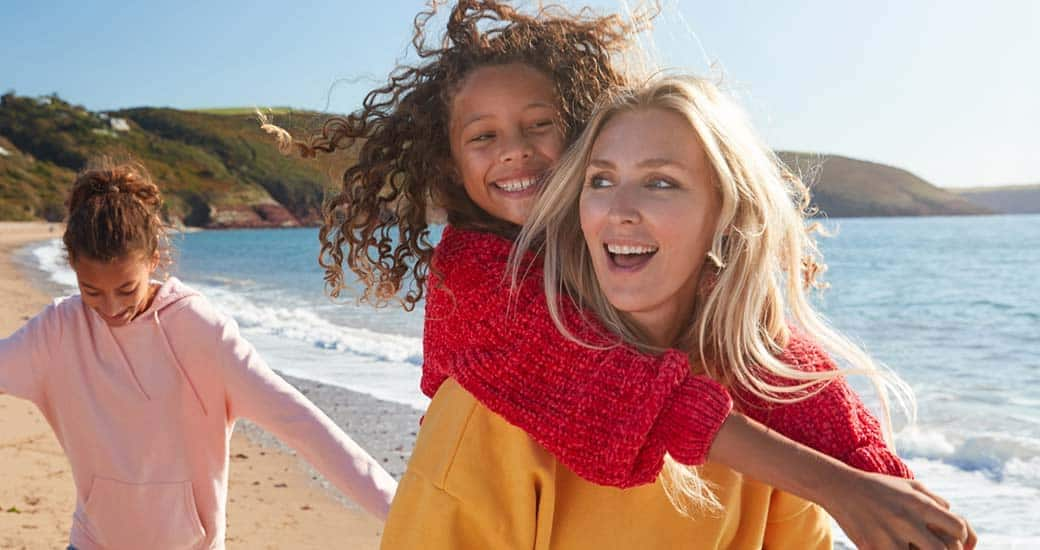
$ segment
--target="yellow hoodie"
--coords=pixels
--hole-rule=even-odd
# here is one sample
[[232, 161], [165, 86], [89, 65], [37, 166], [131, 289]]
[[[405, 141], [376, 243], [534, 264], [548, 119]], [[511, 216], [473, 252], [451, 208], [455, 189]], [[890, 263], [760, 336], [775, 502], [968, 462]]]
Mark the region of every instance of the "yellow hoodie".
[[382, 540], [383, 549], [581, 549], [724, 548], [728, 549], [791, 548], [805, 549], [831, 548], [830, 521], [824, 512], [814, 504], [749, 479], [723, 466], [710, 463], [701, 468], [701, 475], [712, 483], [723, 508], [719, 513], [682, 516], [668, 499], [659, 480], [654, 484], [625, 490], [592, 484], [575, 475], [523, 432], [483, 406], [451, 378], [442, 385], [428, 409], [409, 466], [395, 496]]

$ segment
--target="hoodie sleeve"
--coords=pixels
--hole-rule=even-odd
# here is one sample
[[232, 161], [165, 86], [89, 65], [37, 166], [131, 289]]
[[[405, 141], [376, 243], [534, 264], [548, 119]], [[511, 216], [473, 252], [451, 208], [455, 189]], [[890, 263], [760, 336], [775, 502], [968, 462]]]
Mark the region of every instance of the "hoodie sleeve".
[[512, 242], [493, 235], [447, 228], [435, 253], [427, 295], [422, 389], [431, 398], [445, 379], [451, 376], [485, 406], [524, 431], [582, 478], [600, 484], [626, 488], [655, 481], [667, 452], [685, 464], [702, 464], [715, 436], [733, 406], [728, 392], [718, 383], [704, 376], [690, 376], [687, 356], [673, 349], [655, 357], [616, 342], [597, 321], [587, 318], [569, 300], [562, 304], [567, 324], [585, 344], [571, 340], [557, 329], [548, 310], [540, 265], [535, 261], [515, 292], [511, 291], [506, 272]]
[[10, 336], [0, 340], [0, 392], [32, 401], [38, 404], [42, 401], [44, 370], [51, 362], [49, 347], [57, 344], [56, 319], [58, 313], [55, 306], [51, 305]]
[[375, 460], [328, 417], [296, 389], [275, 373], [263, 360], [252, 345], [241, 336], [235, 321], [221, 316], [218, 350], [226, 391], [229, 418], [248, 418], [269, 431], [297, 451], [341, 491], [380, 520], [385, 521], [397, 483]]

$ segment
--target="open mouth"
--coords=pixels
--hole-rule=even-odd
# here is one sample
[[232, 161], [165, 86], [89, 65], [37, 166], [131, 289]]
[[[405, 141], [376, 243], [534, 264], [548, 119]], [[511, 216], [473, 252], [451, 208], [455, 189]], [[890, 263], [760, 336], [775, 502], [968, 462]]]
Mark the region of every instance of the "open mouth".
[[604, 244], [604, 248], [612, 265], [615, 267], [626, 270], [637, 270], [645, 266], [656, 253], [659, 247], [648, 245], [632, 245]]

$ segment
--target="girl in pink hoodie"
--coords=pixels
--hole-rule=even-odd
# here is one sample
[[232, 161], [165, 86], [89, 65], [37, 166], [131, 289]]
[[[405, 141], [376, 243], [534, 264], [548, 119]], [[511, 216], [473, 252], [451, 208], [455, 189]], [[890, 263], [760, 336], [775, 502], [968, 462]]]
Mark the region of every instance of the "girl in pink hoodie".
[[70, 194], [64, 242], [81, 294], [56, 301], [9, 338], [0, 340], [0, 391], [35, 402], [50, 424], [71, 463], [77, 494], [70, 544], [79, 550], [135, 548], [188, 549], [224, 549], [229, 442], [236, 418], [250, 418], [292, 446], [338, 488], [381, 520], [385, 519], [396, 485], [393, 477], [302, 394], [274, 373], [239, 332], [236, 324], [198, 293], [171, 276], [162, 284], [150, 280], [164, 256], [166, 234], [159, 214], [162, 201], [159, 190], [140, 165], [103, 163], [79, 174]]

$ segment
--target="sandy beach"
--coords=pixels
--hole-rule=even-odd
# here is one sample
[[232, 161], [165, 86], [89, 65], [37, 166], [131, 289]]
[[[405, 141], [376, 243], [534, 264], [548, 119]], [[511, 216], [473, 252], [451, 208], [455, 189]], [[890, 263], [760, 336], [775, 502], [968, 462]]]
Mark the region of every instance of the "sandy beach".
[[[382, 525], [335, 490], [294, 453], [258, 427], [240, 421], [232, 441], [227, 544], [229, 548], [299, 549], [304, 548], [377, 548]], [[4, 473], [0, 488], [0, 549], [64, 548], [67, 543], [76, 494], [67, 461], [49, 426], [32, 404], [0, 394], [0, 463]], [[413, 444], [418, 425], [418, 410], [333, 386], [286, 377], [380, 461], [396, 477], [400, 477]], [[60, 236], [60, 227], [52, 224], [0, 222], [0, 337], [8, 336], [51, 301], [41, 281], [31, 281], [29, 271], [12, 260], [12, 253], [30, 242]]]

